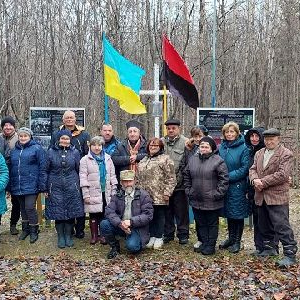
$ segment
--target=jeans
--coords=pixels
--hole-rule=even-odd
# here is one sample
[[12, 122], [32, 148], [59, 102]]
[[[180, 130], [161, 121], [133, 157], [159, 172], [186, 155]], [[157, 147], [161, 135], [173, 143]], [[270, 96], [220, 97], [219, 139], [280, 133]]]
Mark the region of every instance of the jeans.
[[18, 200], [20, 204], [21, 214], [23, 222], [24, 221], [29, 221], [29, 224], [32, 225], [37, 225], [38, 223], [38, 216], [37, 212], [36, 207], [37, 194], [32, 194], [30, 195], [21, 195], [15, 196]]
[[132, 253], [136, 253], [142, 250], [142, 245], [140, 235], [138, 230], [137, 229], [133, 229], [132, 228], [131, 233], [132, 234], [126, 235], [124, 231], [118, 227], [113, 226], [110, 222], [109, 220], [105, 219], [101, 222], [100, 226], [102, 234], [106, 237], [109, 236], [118, 236], [125, 237], [125, 244], [128, 251]]
[[165, 211], [167, 208], [167, 206], [165, 205], [153, 205], [154, 209], [153, 218], [151, 222], [150, 223], [149, 229], [150, 233], [150, 237], [161, 238], [162, 238], [164, 233], [165, 219]]
[[20, 218], [20, 204], [18, 198], [15, 196], [11, 195], [11, 201], [12, 205], [11, 212], [10, 225], [16, 225], [18, 222]]

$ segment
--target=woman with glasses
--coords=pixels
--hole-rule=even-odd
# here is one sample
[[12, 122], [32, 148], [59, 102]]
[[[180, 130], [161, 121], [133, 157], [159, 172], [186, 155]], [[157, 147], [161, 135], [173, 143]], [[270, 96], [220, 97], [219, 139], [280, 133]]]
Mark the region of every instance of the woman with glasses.
[[164, 144], [159, 138], [151, 138], [146, 147], [147, 155], [139, 162], [137, 174], [138, 186], [147, 191], [153, 200], [154, 212], [153, 219], [150, 224], [150, 241], [145, 247], [157, 249], [161, 248], [163, 244], [163, 237], [165, 221], [165, 210], [168, 205], [170, 196], [171, 196], [176, 185], [176, 177], [174, 163], [168, 155], [164, 154]]
[[71, 143], [72, 135], [70, 131], [65, 129], [59, 131], [57, 134], [57, 142], [48, 150], [47, 161], [47, 171], [48, 179], [47, 181], [48, 193], [46, 193], [46, 219], [55, 220], [55, 226], [58, 237], [58, 248], [72, 247], [74, 243], [72, 239], [72, 230], [74, 226], [74, 218], [84, 215], [83, 203], [80, 188], [78, 172], [79, 174], [80, 153]]

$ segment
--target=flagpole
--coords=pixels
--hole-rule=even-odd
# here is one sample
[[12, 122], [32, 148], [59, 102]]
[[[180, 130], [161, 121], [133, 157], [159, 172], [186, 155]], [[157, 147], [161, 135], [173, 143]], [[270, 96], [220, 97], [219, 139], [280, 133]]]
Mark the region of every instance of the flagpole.
[[[105, 124], [108, 124], [109, 122], [109, 101], [108, 97], [105, 92], [105, 89], [104, 87], [104, 93], [105, 93], [104, 100], [104, 116]], [[103, 42], [105, 37], [105, 33], [103, 31], [102, 36], [102, 41], [103, 57], [103, 70], [104, 86], [105, 86], [105, 78], [104, 67], [104, 63], [105, 49], [104, 44]]]
[[211, 90], [211, 105], [213, 109], [216, 105], [216, 19], [217, 15], [216, 8], [216, 0], [214, 0], [213, 13], [213, 29], [212, 48], [212, 71]]
[[165, 125], [164, 125], [167, 120], [167, 91], [166, 86], [164, 83], [163, 90], [163, 136], [167, 136], [165, 135], [167, 134]]

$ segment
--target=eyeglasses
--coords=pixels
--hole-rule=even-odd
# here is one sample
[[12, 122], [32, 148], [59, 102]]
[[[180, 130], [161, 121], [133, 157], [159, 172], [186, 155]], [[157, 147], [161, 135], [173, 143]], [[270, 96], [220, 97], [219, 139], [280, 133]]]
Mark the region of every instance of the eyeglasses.
[[150, 144], [149, 147], [159, 147], [159, 144]]

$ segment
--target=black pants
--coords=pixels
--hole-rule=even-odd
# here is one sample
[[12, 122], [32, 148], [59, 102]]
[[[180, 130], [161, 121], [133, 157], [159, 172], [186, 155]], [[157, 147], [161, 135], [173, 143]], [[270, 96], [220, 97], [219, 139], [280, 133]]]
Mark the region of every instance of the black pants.
[[189, 207], [187, 198], [184, 190], [177, 190], [179, 191], [174, 191], [172, 196], [171, 196], [169, 201], [169, 205], [166, 210], [165, 216], [166, 218], [165, 222], [164, 235], [166, 237], [174, 238], [175, 234], [175, 225], [174, 218], [176, 219], [177, 229], [177, 237], [180, 239], [189, 238]]
[[65, 223], [70, 224], [74, 224], [75, 220], [73, 217], [72, 219], [64, 220], [55, 220], [55, 224], [60, 224]]
[[20, 204], [18, 198], [15, 196], [11, 195], [11, 201], [12, 205], [11, 212], [10, 225], [16, 225], [18, 222], [20, 218]]
[[219, 215], [220, 215], [219, 209], [217, 210], [204, 210], [198, 209], [193, 207], [193, 212], [196, 225], [197, 235], [199, 240], [205, 245], [211, 245], [209, 246], [215, 247], [216, 242], [218, 237], [219, 219]]
[[161, 238], [163, 237], [165, 224], [165, 212], [167, 208], [167, 206], [165, 205], [153, 205], [154, 209], [153, 218], [151, 222], [150, 223], [150, 237]]
[[33, 194], [31, 195], [21, 195], [15, 196], [18, 200], [20, 204], [21, 215], [22, 217], [22, 221], [29, 221], [30, 226], [31, 225], [35, 225], [38, 224], [38, 216], [37, 212], [36, 207], [37, 194]]
[[294, 255], [297, 251], [297, 243], [294, 238], [293, 230], [291, 228], [289, 221], [289, 205], [267, 205], [265, 200], [262, 205], [258, 207], [258, 222], [263, 241], [264, 249], [276, 248], [276, 234], [283, 246], [283, 253], [289, 255], [291, 250]]

